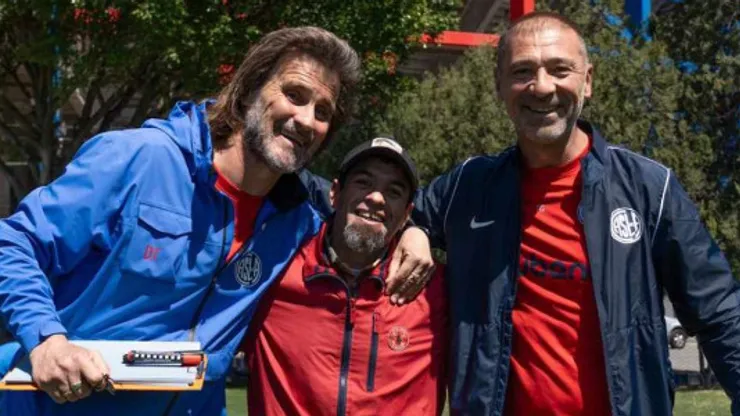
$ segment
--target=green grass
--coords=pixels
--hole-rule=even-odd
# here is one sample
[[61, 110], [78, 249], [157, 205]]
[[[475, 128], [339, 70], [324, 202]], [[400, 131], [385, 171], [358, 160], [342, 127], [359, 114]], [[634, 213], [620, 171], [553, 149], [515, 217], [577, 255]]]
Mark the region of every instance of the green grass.
[[[730, 414], [730, 405], [729, 400], [725, 394], [719, 390], [704, 390], [702, 391], [681, 391], [676, 393], [676, 401], [674, 409], [674, 415], [679, 416], [721, 416]], [[246, 415], [246, 391], [244, 387], [227, 389], [227, 398], [228, 414], [231, 416], [239, 416]]]
[[246, 409], [246, 387], [231, 387], [227, 389], [226, 395], [228, 414], [230, 416], [238, 416], [247, 414]]
[[730, 414], [730, 401], [724, 392], [720, 390], [703, 390], [699, 391], [679, 391], [676, 395], [676, 402], [674, 408], [674, 415], [681, 416], [721, 416]]

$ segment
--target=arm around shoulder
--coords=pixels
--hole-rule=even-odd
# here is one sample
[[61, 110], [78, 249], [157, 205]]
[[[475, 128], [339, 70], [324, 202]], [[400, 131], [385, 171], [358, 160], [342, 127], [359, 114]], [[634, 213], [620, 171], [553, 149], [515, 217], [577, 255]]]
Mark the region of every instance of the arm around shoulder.
[[463, 170], [468, 160], [449, 171], [435, 178], [426, 186], [418, 190], [414, 198], [414, 209], [412, 213], [412, 219], [414, 224], [422, 228], [428, 235], [432, 247], [444, 250], [446, 249], [446, 241], [445, 230], [447, 217], [450, 207], [454, 199], [462, 174]]

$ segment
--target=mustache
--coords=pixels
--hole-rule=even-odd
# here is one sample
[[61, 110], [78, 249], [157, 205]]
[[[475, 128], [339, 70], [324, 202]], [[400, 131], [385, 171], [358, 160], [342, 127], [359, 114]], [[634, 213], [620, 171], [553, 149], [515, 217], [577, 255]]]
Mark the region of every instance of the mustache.
[[294, 120], [289, 119], [276, 128], [275, 131], [282, 135], [298, 141], [302, 146], [306, 146], [312, 142], [314, 138], [313, 130], [307, 133], [302, 133], [296, 128]]

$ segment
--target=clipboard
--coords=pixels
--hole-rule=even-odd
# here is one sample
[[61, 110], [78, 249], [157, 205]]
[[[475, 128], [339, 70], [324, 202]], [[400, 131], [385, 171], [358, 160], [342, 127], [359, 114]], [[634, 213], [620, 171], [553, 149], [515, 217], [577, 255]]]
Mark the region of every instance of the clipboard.
[[[114, 390], [119, 391], [200, 391], [203, 386], [208, 359], [207, 354], [200, 352], [200, 344], [196, 342], [136, 341], [88, 341], [70, 340], [73, 344], [99, 352], [110, 368], [110, 381]], [[157, 365], [145, 365], [129, 366], [123, 363], [122, 356], [132, 350], [141, 350], [155, 352], [186, 351], [199, 351], [202, 355], [202, 362], [196, 367], [165, 366]], [[39, 389], [32, 381], [30, 364], [28, 357], [24, 357], [0, 381], [0, 390], [21, 391], [35, 391]]]

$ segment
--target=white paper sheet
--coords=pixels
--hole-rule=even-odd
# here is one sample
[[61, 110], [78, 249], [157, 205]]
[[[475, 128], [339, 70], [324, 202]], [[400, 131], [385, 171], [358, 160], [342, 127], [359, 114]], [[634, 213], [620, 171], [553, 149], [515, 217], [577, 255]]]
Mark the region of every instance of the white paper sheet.
[[[84, 341], [74, 340], [70, 342], [85, 348], [98, 351], [105, 360], [111, 371], [109, 375], [112, 380], [117, 383], [140, 384], [165, 386], [179, 386], [193, 383], [197, 374], [197, 367], [157, 366], [128, 366], [124, 364], [122, 358], [128, 351], [135, 350], [157, 352], [180, 351], [195, 351], [200, 350], [200, 342], [133, 341]], [[26, 356], [14, 369], [9, 372], [3, 380], [9, 384], [31, 382], [31, 369], [29, 360]]]

